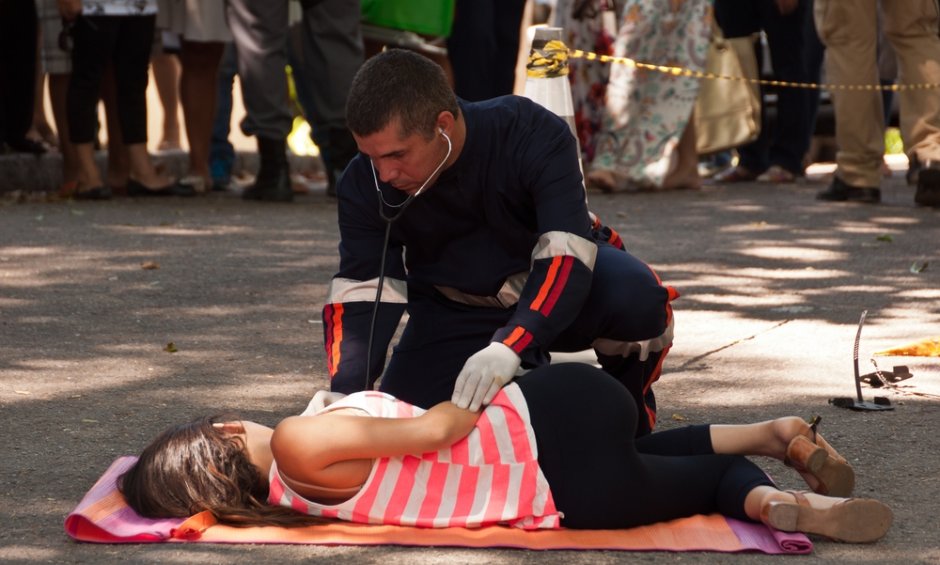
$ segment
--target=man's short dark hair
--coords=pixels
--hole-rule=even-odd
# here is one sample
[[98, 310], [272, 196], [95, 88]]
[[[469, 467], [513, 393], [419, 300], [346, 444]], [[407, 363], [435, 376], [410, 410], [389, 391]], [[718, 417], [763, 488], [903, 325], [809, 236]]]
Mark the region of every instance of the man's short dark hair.
[[352, 132], [361, 136], [373, 134], [383, 129], [397, 117], [400, 121], [401, 135], [406, 136], [417, 133], [427, 136], [433, 135], [438, 115], [443, 111], [450, 111], [456, 117], [460, 114], [456, 97], [442, 68], [422, 55], [402, 49], [389, 49], [367, 60], [357, 73], [351, 85], [346, 106], [347, 125]]

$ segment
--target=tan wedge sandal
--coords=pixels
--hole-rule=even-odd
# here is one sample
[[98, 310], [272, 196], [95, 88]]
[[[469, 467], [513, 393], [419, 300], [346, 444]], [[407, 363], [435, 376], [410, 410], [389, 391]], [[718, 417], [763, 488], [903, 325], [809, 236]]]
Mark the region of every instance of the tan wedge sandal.
[[813, 487], [813, 491], [819, 494], [840, 497], [849, 497], [854, 489], [855, 481], [855, 475], [851, 465], [828, 444], [822, 436], [817, 433], [816, 429], [821, 418], [817, 415], [810, 424], [812, 438], [798, 436], [791, 441], [787, 448], [784, 463], [800, 472], [804, 477], [808, 475], [814, 478], [817, 484]]
[[821, 535], [836, 541], [851, 543], [868, 543], [876, 541], [885, 535], [893, 522], [893, 513], [889, 507], [878, 501], [871, 499], [845, 499], [828, 508], [814, 508], [802, 492], [786, 491], [795, 497], [796, 502], [770, 501], [761, 508], [761, 521], [772, 528], [784, 531]]

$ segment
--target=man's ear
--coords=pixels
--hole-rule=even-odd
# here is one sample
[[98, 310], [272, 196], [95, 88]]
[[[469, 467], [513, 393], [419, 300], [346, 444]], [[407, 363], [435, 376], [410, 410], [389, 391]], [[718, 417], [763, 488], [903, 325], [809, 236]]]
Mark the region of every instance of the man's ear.
[[242, 422], [238, 421], [232, 422], [222, 422], [214, 423], [213, 426], [214, 428], [219, 429], [225, 433], [232, 434], [242, 434], [246, 433]]

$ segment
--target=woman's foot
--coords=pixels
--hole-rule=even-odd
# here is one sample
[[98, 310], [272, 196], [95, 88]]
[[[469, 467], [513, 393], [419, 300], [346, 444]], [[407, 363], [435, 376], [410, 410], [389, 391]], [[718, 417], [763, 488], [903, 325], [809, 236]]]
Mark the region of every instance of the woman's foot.
[[760, 518], [763, 523], [778, 530], [821, 535], [837, 541], [852, 543], [867, 543], [876, 541], [886, 534], [893, 522], [893, 513], [887, 505], [873, 499], [858, 499], [836, 498], [816, 494], [791, 491], [785, 492], [777, 491], [767, 496], [761, 505]]
[[618, 190], [616, 177], [612, 171], [603, 169], [594, 169], [587, 173], [586, 178], [586, 184], [588, 189], [598, 190], [604, 193], [616, 192]]
[[661, 189], [666, 190], [678, 190], [682, 189], [693, 190], [701, 189], [702, 181], [698, 173], [697, 165], [694, 167], [685, 167], [681, 170], [677, 170], [667, 175], [663, 182]]
[[818, 417], [810, 424], [797, 417], [786, 417], [771, 421], [776, 441], [771, 450], [772, 455], [798, 471], [812, 490], [817, 493], [833, 496], [849, 496], [853, 492], [855, 480], [854, 471], [848, 463], [816, 430], [819, 421]]

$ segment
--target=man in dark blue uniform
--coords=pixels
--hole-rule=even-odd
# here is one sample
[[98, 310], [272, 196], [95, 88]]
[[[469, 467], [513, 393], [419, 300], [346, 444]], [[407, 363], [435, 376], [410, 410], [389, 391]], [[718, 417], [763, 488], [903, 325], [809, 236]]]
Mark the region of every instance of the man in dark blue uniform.
[[[587, 209], [575, 139], [565, 121], [526, 98], [508, 96], [477, 103], [460, 101], [454, 95], [441, 68], [418, 54], [391, 49], [367, 61], [355, 78], [347, 101], [347, 121], [361, 152], [348, 166], [339, 184], [340, 269], [332, 281], [327, 305], [323, 309], [326, 348], [332, 391], [349, 393], [371, 387], [383, 369], [387, 348], [405, 310], [410, 316], [382, 378], [380, 389], [424, 408], [451, 398], [458, 406], [478, 409], [522, 369], [548, 363], [550, 351], [577, 351], [593, 347], [603, 368], [630, 389], [641, 408], [639, 434], [649, 433], [655, 422], [655, 402], [650, 386], [658, 377], [672, 338], [672, 289], [663, 286], [649, 267], [625, 252], [617, 234], [604, 226]], [[373, 313], [373, 301], [381, 284], [381, 301]]]

